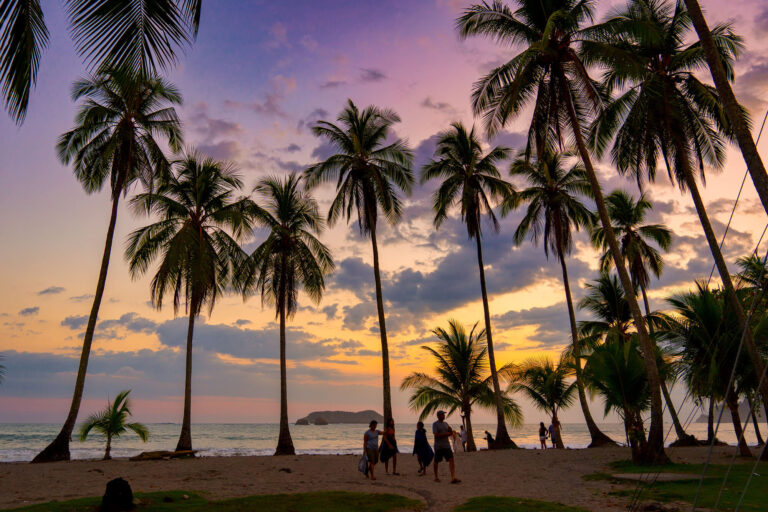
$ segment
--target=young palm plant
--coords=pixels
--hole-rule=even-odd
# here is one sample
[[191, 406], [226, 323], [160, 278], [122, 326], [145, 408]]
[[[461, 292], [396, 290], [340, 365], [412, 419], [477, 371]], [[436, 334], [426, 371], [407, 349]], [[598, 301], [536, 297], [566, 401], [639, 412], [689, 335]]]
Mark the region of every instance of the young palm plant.
[[180, 436], [176, 447], [177, 451], [192, 451], [191, 424], [191, 394], [193, 337], [195, 321], [205, 305], [211, 314], [218, 298], [231, 282], [234, 269], [241, 267], [246, 255], [237, 243], [249, 237], [252, 228], [254, 205], [250, 199], [234, 197], [242, 185], [239, 176], [232, 167], [191, 152], [173, 164], [174, 170], [155, 191], [136, 195], [130, 202], [135, 213], [154, 214], [160, 220], [136, 230], [130, 234], [125, 252], [131, 276], [135, 279], [145, 274], [153, 262], [160, 260], [150, 286], [152, 303], [159, 310], [167, 293], [172, 293], [174, 314], [178, 314], [182, 301], [188, 317], [183, 418]]
[[83, 393], [89, 357], [100, 306], [104, 293], [120, 198], [138, 182], [150, 190], [156, 178], [167, 173], [168, 163], [161, 149], [161, 143], [165, 142], [174, 150], [179, 149], [182, 141], [181, 126], [173, 105], [181, 103], [181, 97], [175, 87], [158, 77], [144, 79], [140, 74], [108, 69], [103, 74], [74, 83], [73, 98], [84, 101], [76, 117], [77, 126], [60, 137], [57, 148], [61, 160], [66, 164], [73, 163], [75, 176], [88, 194], [95, 193], [108, 185], [112, 204], [109, 223], [95, 292], [83, 340], [83, 345], [71, 404], [68, 415], [60, 432], [53, 442], [34, 458], [33, 462], [44, 462], [69, 459], [69, 443], [76, 421]]
[[663, 415], [659, 374], [654, 357], [655, 349], [633, 290], [630, 277], [623, 263], [620, 248], [611, 226], [600, 183], [595, 172], [585, 138], [584, 130], [588, 123], [588, 116], [600, 111], [604, 94], [591, 78], [577, 51], [582, 41], [596, 35], [587, 24], [593, 19], [593, 0], [513, 0], [515, 11], [499, 0], [470, 6], [457, 21], [461, 37], [477, 35], [486, 36], [506, 45], [518, 45], [523, 48], [520, 52], [476, 82], [473, 94], [473, 108], [475, 113], [483, 115], [488, 133], [495, 133], [523, 111], [526, 105], [533, 101], [533, 113], [529, 131], [528, 154], [535, 148], [539, 157], [548, 144], [562, 147], [565, 135], [571, 133], [583, 165], [621, 283], [627, 293], [629, 305], [637, 327], [640, 346], [645, 356], [651, 396], [651, 426], [643, 462], [652, 463], [667, 461], [663, 444]]
[[298, 304], [298, 294], [301, 289], [316, 303], [320, 302], [325, 286], [324, 276], [335, 269], [330, 250], [317, 239], [324, 226], [316, 201], [306, 192], [301, 190], [299, 175], [292, 174], [285, 178], [268, 177], [261, 180], [254, 189], [259, 196], [256, 218], [258, 224], [269, 230], [268, 238], [255, 249], [245, 262], [244, 267], [238, 271], [237, 286], [243, 291], [244, 297], [259, 292], [262, 301], [274, 305], [280, 324], [280, 426], [278, 442], [275, 455], [295, 455], [288, 423], [286, 349], [286, 320], [295, 314]]
[[129, 431], [134, 433], [145, 443], [149, 436], [149, 430], [144, 424], [136, 422], [127, 423], [127, 419], [133, 414], [130, 409], [131, 405], [128, 397], [130, 390], [120, 391], [113, 402], [107, 404], [105, 409], [88, 417], [85, 422], [81, 425], [79, 435], [81, 441], [85, 441], [91, 431], [95, 431], [106, 438], [105, 454], [102, 460], [110, 460], [112, 441]]
[[[476, 451], [471, 418], [472, 408], [475, 405], [492, 410], [497, 408], [496, 394], [492, 385], [492, 376], [487, 373], [488, 369], [486, 334], [485, 329], [477, 330], [477, 322], [467, 334], [463, 325], [455, 320], [449, 320], [448, 330], [440, 327], [433, 330], [440, 343], [437, 349], [427, 346], [421, 347], [433, 356], [437, 366], [437, 377], [421, 372], [415, 372], [405, 378], [401, 385], [401, 390], [414, 390], [408, 402], [412, 409], [420, 412], [419, 420], [423, 420], [439, 409], [447, 409], [449, 416], [458, 409], [463, 417], [467, 434], [467, 451]], [[507, 421], [514, 426], [520, 425], [522, 421], [522, 413], [515, 401], [503, 392], [503, 410]]]
[[[699, 191], [696, 173], [703, 182], [705, 165], [720, 169], [724, 163], [726, 139], [732, 137], [733, 132], [715, 88], [700, 81], [694, 74], [707, 60], [699, 42], [688, 43], [690, 32], [690, 17], [682, 1], [678, 0], [674, 6], [660, 0], [631, 0], [624, 10], [605, 22], [598, 30], [606, 35], [603, 41], [586, 43], [582, 46], [584, 62], [605, 66], [604, 82], [608, 90], [619, 88], [623, 91], [605, 110], [591, 128], [591, 143], [600, 155], [610, 146], [612, 160], [621, 173], [632, 173], [640, 184], [645, 178], [653, 182], [660, 160], [665, 163], [669, 177], [683, 191], [687, 189], [691, 196], [733, 312], [746, 334], [745, 345], [758, 375], [762, 374], [764, 363], [758, 351], [750, 329], [744, 329], [747, 321]], [[711, 34], [717, 43], [721, 61], [732, 79], [734, 60], [741, 48], [741, 39], [731, 32], [730, 25], [717, 26]], [[761, 391], [764, 401], [768, 403], [768, 381], [764, 381]]]
[[313, 128], [314, 135], [327, 139], [338, 152], [322, 162], [313, 165], [305, 170], [304, 177], [307, 187], [311, 189], [325, 182], [334, 182], [336, 186], [336, 195], [329, 209], [328, 222], [331, 226], [343, 216], [349, 222], [355, 214], [361, 236], [370, 236], [372, 245], [375, 288], [382, 352], [383, 411], [386, 424], [392, 416], [388, 343], [380, 273], [377, 239], [377, 225], [379, 210], [391, 224], [397, 223], [402, 213], [400, 191], [409, 195], [414, 181], [412, 169], [413, 154], [404, 140], [398, 139], [388, 143], [394, 124], [400, 121], [399, 116], [391, 110], [370, 106], [360, 111], [352, 101], [348, 99], [348, 104], [338, 117], [339, 125], [320, 120]]
[[528, 204], [527, 210], [514, 235], [516, 244], [520, 244], [529, 236], [535, 245], [541, 237], [547, 259], [551, 252], [561, 266], [572, 340], [572, 353], [576, 362], [574, 367], [580, 405], [591, 437], [590, 448], [615, 443], [600, 430], [591, 415], [581, 376], [581, 342], [578, 332], [567, 268], [566, 257], [573, 249], [573, 231], [591, 227], [594, 220], [592, 214], [582, 200], [592, 194], [582, 165], [575, 165], [567, 169], [563, 163], [567, 155], [546, 147], [541, 157], [533, 161], [521, 154], [513, 163], [510, 170], [511, 176], [525, 179], [529, 186], [517, 193], [517, 201]]
[[530, 400], [536, 408], [550, 415], [556, 433], [554, 441], [556, 448], [565, 449], [559, 427], [558, 410], [569, 407], [574, 402], [574, 394], [577, 390], [576, 381], [568, 382], [568, 378], [574, 373], [574, 365], [565, 358], [561, 358], [557, 363], [548, 358], [528, 359], [518, 366], [509, 367], [505, 373], [510, 382], [508, 392], [520, 392]]
[[433, 197], [434, 223], [436, 230], [448, 216], [449, 210], [458, 206], [470, 240], [475, 239], [480, 282], [491, 376], [497, 404], [497, 430], [494, 448], [504, 448], [512, 445], [505, 423], [503, 400], [496, 365], [482, 251], [482, 219], [485, 215], [494, 231], [498, 232], [499, 224], [493, 209], [495, 204], [505, 201], [511, 205], [514, 201], [514, 191], [511, 185], [500, 177], [497, 164], [508, 157], [510, 149], [502, 147], [493, 147], [485, 155], [473, 128], [469, 131], [460, 123], [453, 123], [451, 129], [440, 133], [434, 159], [422, 168], [421, 183], [434, 179], [443, 180]]

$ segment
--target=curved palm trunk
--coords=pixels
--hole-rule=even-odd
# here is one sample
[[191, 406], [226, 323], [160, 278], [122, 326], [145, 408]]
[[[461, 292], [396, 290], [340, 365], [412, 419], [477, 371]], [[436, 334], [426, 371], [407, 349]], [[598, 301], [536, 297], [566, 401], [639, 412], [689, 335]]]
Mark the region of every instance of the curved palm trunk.
[[175, 451], [187, 451], [192, 450], [191, 429], [191, 386], [192, 364], [193, 337], [196, 307], [194, 302], [190, 307], [186, 348], [185, 380], [184, 403], [183, 418], [180, 436]]
[[274, 455], [296, 455], [289, 428], [287, 406], [287, 379], [286, 356], [286, 319], [284, 307], [280, 307], [280, 389], [281, 393], [280, 402], [280, 422], [278, 444]]
[[491, 448], [498, 449], [516, 447], [515, 443], [511, 440], [506, 427], [503, 405], [497, 370], [492, 338], [491, 325], [484, 270], [481, 239], [479, 235], [476, 236], [477, 254], [480, 278], [482, 299], [484, 311], [484, 315], [489, 362], [496, 403], [497, 415], [497, 430], [495, 439]]
[[644, 318], [638, 304], [637, 299], [618, 244], [605, 203], [601, 188], [582, 134], [582, 129], [573, 104], [569, 89], [563, 84], [562, 88], [571, 123], [572, 131], [593, 192], [596, 205], [609, 247], [636, 326], [645, 363], [651, 398], [651, 424], [648, 438], [643, 455], [643, 463], [649, 464], [666, 463], [668, 459], [664, 450], [663, 427], [663, 412], [660, 388], [660, 377], [655, 357], [655, 347], [648, 334]]
[[388, 345], [381, 283], [378, 250], [376, 236], [376, 224], [374, 219], [369, 214], [369, 223], [371, 231], [371, 239], [372, 243], [375, 286], [381, 343], [382, 370], [383, 388], [383, 414], [385, 425], [387, 425], [392, 416], [391, 394], [390, 383], [390, 373], [388, 351]]
[[756, 437], [757, 443], [759, 445], [764, 445], [765, 443], [760, 431], [757, 417], [758, 409], [754, 406], [754, 402], [751, 397], [747, 396], [748, 403], [752, 412], [751, 417], [752, 422]]
[[565, 449], [564, 444], [562, 438], [562, 433], [556, 410], [557, 409], [553, 409], [552, 419], [552, 423], [554, 427], [554, 430], [556, 438], [554, 441], [555, 447], [558, 449]]
[[558, 257], [561, 263], [565, 293], [572, 338], [577, 388], [580, 404], [591, 438], [591, 442], [589, 448], [616, 444], [612, 439], [602, 432], [596, 424], [589, 409], [582, 377], [582, 370], [580, 357], [581, 351], [581, 342], [577, 330], [575, 315], [566, 264], [562, 251], [559, 251]]
[[477, 450], [473, 434], [471, 419], [471, 406], [467, 406], [463, 408], [465, 420], [465, 428], [467, 433], [466, 452], [472, 452], [477, 451]]
[[82, 399], [90, 352], [100, 306], [105, 288], [108, 269], [116, 222], [120, 194], [113, 195], [111, 212], [98, 281], [85, 333], [74, 391], [68, 415], [60, 432], [54, 440], [32, 460], [33, 463], [66, 460], [70, 460], [69, 444], [79, 411]]
[[107, 437], [107, 441], [106, 445], [105, 454], [103, 460], [111, 460], [111, 447], [112, 435], [108, 433]]
[[714, 429], [714, 399], [710, 396], [708, 408], [707, 425], [707, 444], [711, 444], [714, 440], [715, 436]]
[[731, 414], [732, 422], [734, 428], [734, 432], [737, 439], [740, 456], [752, 458], [752, 454], [748, 446], [744, 437], [744, 432], [741, 424], [736, 393], [732, 390], [728, 392], [727, 405]]
[[711, 34], [697, 0], [685, 0], [690, 15], [708, 62], [712, 77], [724, 109], [733, 129], [752, 180], [766, 213], [768, 213], [768, 174], [754, 142], [747, 123], [740, 108], [727, 77]]

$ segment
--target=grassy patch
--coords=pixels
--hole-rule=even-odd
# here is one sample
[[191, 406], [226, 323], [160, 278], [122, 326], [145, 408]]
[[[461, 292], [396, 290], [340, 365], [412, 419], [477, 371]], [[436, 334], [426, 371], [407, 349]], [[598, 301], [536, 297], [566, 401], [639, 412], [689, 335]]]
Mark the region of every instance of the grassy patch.
[[587, 512], [587, 509], [567, 506], [557, 503], [511, 497], [487, 496], [471, 498], [463, 504], [453, 509], [453, 512]]
[[[181, 511], [188, 512], [220, 511], [225, 512], [269, 510], [275, 512], [322, 512], [330, 510], [341, 512], [382, 512], [412, 510], [419, 510], [423, 508], [422, 502], [393, 494], [368, 494], [337, 491], [291, 494], [260, 495], [220, 501], [209, 501], [195, 494], [184, 491], [168, 491], [170, 492], [138, 493], [134, 497], [141, 502], [136, 510], [147, 512]], [[101, 498], [84, 498], [61, 502], [53, 502], [14, 509], [15, 511], [32, 512], [94, 512], [100, 503]], [[182, 499], [185, 494], [189, 499]]]

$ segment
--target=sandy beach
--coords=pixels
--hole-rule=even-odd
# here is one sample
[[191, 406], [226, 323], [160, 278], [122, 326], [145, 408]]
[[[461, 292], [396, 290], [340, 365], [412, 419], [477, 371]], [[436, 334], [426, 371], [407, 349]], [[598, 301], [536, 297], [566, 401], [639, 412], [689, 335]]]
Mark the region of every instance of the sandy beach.
[[[217, 457], [177, 460], [133, 462], [128, 460], [98, 461], [76, 461], [34, 465], [26, 463], [0, 463], [0, 508], [8, 508], [48, 501], [101, 495], [108, 480], [118, 477], [127, 478], [135, 493], [169, 490], [188, 490], [212, 499], [219, 499], [259, 494], [292, 493], [326, 490], [342, 490], [360, 492], [394, 493], [421, 500], [428, 511], [447, 511], [474, 496], [495, 495], [523, 497], [563, 503], [597, 511], [617, 511], [626, 509], [626, 500], [606, 494], [617, 486], [606, 480], [585, 480], [582, 476], [601, 471], [609, 471], [608, 464], [617, 460], [629, 460], [629, 451], [623, 448], [572, 450], [516, 450], [496, 452], [459, 453], [456, 459], [458, 476], [463, 481], [457, 485], [448, 484], [448, 468], [441, 465], [442, 483], [435, 483], [431, 476], [417, 477], [415, 458], [402, 453], [398, 470], [402, 476], [386, 476], [382, 465], [377, 466], [378, 481], [370, 482], [356, 470], [357, 457], [350, 455], [306, 455], [291, 457]], [[674, 462], [700, 463], [706, 459], [706, 448], [669, 448], [668, 453]], [[727, 463], [735, 447], [717, 447], [713, 463]]]

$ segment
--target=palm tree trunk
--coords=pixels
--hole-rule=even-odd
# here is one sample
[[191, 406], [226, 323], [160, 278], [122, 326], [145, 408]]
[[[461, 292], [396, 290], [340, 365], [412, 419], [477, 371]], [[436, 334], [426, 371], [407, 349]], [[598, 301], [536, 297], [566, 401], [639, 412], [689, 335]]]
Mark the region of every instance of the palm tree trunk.
[[734, 431], [737, 441], [740, 455], [743, 457], [747, 457], [752, 458], [752, 454], [748, 446], [744, 437], [744, 432], [742, 428], [738, 407], [738, 403], [735, 392], [732, 390], [728, 392], [727, 405], [731, 414], [732, 422], [734, 427]]
[[55, 439], [33, 459], [32, 463], [70, 460], [69, 444], [79, 411], [82, 399], [90, 352], [100, 306], [105, 288], [106, 281], [117, 216], [120, 193], [113, 195], [111, 212], [100, 270], [96, 289], [85, 333], [74, 391], [68, 415], [61, 430]]
[[376, 236], [376, 222], [372, 215], [369, 214], [369, 224], [371, 232], [375, 286], [381, 343], [382, 370], [383, 388], [383, 414], [385, 425], [387, 425], [392, 416], [390, 377], [387, 334], [381, 282], [378, 250]]
[[466, 452], [473, 452], [477, 450], [473, 434], [471, 419], [471, 406], [468, 406], [463, 409], [465, 420], [465, 426], [467, 438], [466, 447]]
[[747, 396], [748, 403], [752, 412], [751, 417], [758, 445], [764, 445], [765, 443], [762, 437], [759, 427], [759, 423], [757, 418], [758, 408], [754, 407], [754, 402], [751, 397]]
[[192, 365], [193, 334], [194, 330], [194, 325], [197, 308], [194, 300], [190, 307], [186, 348], [185, 383], [183, 419], [180, 436], [175, 451], [188, 451], [192, 450], [191, 432], [191, 387]]
[[476, 237], [477, 254], [479, 270], [486, 334], [489, 362], [496, 403], [497, 421], [497, 427], [496, 436], [492, 446], [493, 449], [502, 449], [516, 446], [509, 436], [506, 426], [503, 404], [496, 364], [492, 338], [490, 314], [489, 309], [482, 253], [482, 249], [481, 238], [478, 233]]
[[111, 446], [112, 436], [108, 434], [107, 439], [105, 453], [103, 460], [111, 460]]
[[746, 121], [731, 87], [709, 29], [697, 0], [685, 0], [690, 15], [708, 62], [712, 77], [724, 109], [734, 131], [744, 159], [755, 187], [765, 210], [768, 214], [768, 174], [758, 152]]
[[714, 427], [714, 398], [710, 397], [709, 401], [707, 423], [707, 444], [711, 444], [715, 438]]
[[552, 423], [554, 427], [554, 432], [556, 437], [555, 441], [555, 445], [557, 449], [565, 449], [564, 444], [562, 438], [562, 434], [559, 420], [557, 414], [556, 410], [553, 409], [552, 419]]
[[566, 263], [562, 250], [558, 250], [558, 256], [562, 269], [564, 287], [571, 331], [574, 357], [577, 388], [580, 404], [591, 438], [590, 448], [616, 444], [612, 439], [602, 432], [596, 424], [590, 412], [583, 382], [580, 356], [581, 352], [581, 342], [578, 334]]
[[576, 113], [568, 87], [563, 82], [562, 89], [569, 115], [573, 134], [593, 192], [595, 202], [611, 253], [634, 320], [644, 358], [651, 397], [651, 422], [646, 451], [643, 455], [643, 462], [649, 464], [659, 464], [669, 462], [664, 450], [663, 425], [663, 412], [660, 388], [660, 378], [655, 357], [655, 347], [648, 334], [644, 318], [638, 304], [637, 299], [618, 244], [605, 203], [601, 188], [582, 134], [582, 128]]
[[[285, 308], [280, 306], [280, 389], [281, 393], [280, 402], [280, 418], [279, 437], [275, 455], [295, 455], [295, 451], [290, 432], [288, 421], [287, 398], [287, 379], [286, 356], [286, 321]], [[284, 297], [281, 302], [284, 302]]]

